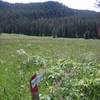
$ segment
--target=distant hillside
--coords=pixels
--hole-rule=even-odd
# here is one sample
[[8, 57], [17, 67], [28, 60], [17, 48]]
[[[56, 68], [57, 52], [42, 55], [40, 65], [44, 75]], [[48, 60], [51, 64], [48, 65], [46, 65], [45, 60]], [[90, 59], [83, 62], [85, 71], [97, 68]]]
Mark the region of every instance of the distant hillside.
[[51, 1], [46, 2], [42, 3], [26, 3], [28, 4], [19, 3], [11, 4], [6, 2], [0, 1], [0, 10], [8, 12], [8, 11], [11, 12], [15, 12], [13, 13], [17, 15], [19, 14], [23, 14], [25, 17], [25, 15], [27, 16], [31, 16], [33, 18], [39, 18], [44, 17], [42, 18], [47, 17], [47, 18], [54, 17], [61, 17], [73, 15], [77, 14], [80, 15], [80, 14], [85, 15], [93, 15], [97, 14], [96, 12], [92, 11], [88, 11], [82, 10], [84, 11], [72, 9], [67, 7], [60, 3]]
[[[67, 30], [68, 27], [73, 27], [73, 22], [75, 25], [77, 20], [77, 24], [83, 24], [84, 23], [93, 21], [93, 23], [99, 22], [97, 20], [99, 19], [100, 13], [97, 13], [93, 11], [88, 11], [82, 10], [84, 11], [72, 9], [67, 7], [60, 3], [51, 1], [46, 2], [42, 3], [26, 3], [28, 4], [18, 3], [13, 4], [6, 2], [0, 1], [0, 32], [15, 33], [21, 34], [19, 33], [21, 33], [29, 35], [54, 35], [54, 31], [56, 35], [56, 36], [71, 37], [75, 37], [75, 35], [74, 33], [78, 33], [77, 34], [79, 38], [80, 36], [79, 34], [83, 34], [79, 30], [80, 25], [77, 26], [77, 29], [72, 32], [68, 31]], [[95, 32], [96, 34], [96, 30], [92, 32]], [[59, 29], [60, 26], [60, 28], [62, 27], [62, 29]], [[83, 19], [85, 19], [84, 21], [83, 23]], [[62, 25], [61, 27], [60, 25], [61, 23]], [[71, 35], [67, 35], [67, 33], [69, 34]], [[89, 28], [88, 31], [90, 31]], [[69, 21], [70, 19], [70, 23]], [[74, 35], [72, 35], [73, 33]], [[92, 21], [89, 21], [90, 20]], [[87, 30], [86, 31], [87, 33]], [[84, 34], [84, 31], [83, 32]]]
[[8, 12], [8, 11], [12, 13], [13, 12], [17, 17], [20, 13], [20, 15], [24, 15], [25, 17], [38, 18], [43, 18], [41, 17], [45, 18], [60, 17], [62, 17], [72, 15], [75, 13], [74, 10], [64, 6], [64, 5], [61, 4], [57, 2], [52, 2], [52, 1], [41, 3], [34, 3], [22, 4], [20, 3], [12, 4], [5, 2], [0, 1], [0, 10]]

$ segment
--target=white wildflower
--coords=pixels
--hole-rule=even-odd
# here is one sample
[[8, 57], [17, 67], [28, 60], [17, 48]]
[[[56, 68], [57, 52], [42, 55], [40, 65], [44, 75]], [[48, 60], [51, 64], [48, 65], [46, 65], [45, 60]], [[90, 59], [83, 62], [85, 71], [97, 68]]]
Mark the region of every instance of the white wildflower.
[[25, 51], [23, 50], [25, 49], [19, 49], [18, 51], [17, 49], [17, 54], [21, 56], [23, 55], [27, 55]]
[[24, 85], [19, 86], [22, 88], [24, 88]]
[[21, 70], [19, 70], [19, 75], [23, 75], [23, 71]]

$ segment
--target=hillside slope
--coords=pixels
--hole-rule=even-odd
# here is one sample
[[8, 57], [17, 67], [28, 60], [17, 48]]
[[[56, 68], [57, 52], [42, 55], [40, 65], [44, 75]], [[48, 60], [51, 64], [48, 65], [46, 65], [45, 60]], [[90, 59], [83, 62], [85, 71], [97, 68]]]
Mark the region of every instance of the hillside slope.
[[82, 10], [84, 11], [72, 9], [67, 7], [60, 3], [51, 1], [46, 2], [42, 3], [29, 3], [25, 4], [23, 3], [19, 3], [11, 4], [6, 2], [0, 1], [0, 13], [4, 11], [3, 10], [7, 12], [10, 11], [8, 12], [12, 12], [17, 15], [19, 15], [17, 14], [23, 15], [27, 17], [31, 16], [31, 18], [39, 18], [43, 17], [43, 18], [47, 17], [45, 18], [56, 17], [61, 17], [74, 15], [78, 14], [79, 15], [83, 14], [81, 15], [93, 15], [97, 14], [96, 12], [92, 11], [88, 11]]

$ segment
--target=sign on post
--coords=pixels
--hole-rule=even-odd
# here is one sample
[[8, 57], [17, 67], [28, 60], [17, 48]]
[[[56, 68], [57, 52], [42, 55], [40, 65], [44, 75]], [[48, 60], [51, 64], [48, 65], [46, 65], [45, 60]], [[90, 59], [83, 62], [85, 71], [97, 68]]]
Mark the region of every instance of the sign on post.
[[35, 100], [40, 100], [39, 97], [39, 93], [38, 84], [43, 80], [43, 76], [42, 75], [38, 75], [34, 74], [31, 79], [30, 81], [30, 85], [32, 94], [32, 99]]

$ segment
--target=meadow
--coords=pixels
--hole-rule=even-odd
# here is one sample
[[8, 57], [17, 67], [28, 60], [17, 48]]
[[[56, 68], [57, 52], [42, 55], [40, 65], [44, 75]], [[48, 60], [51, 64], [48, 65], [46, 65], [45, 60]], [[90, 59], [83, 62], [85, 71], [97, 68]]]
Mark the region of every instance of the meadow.
[[43, 73], [41, 72], [45, 70], [44, 79], [40, 84], [39, 86], [40, 90], [40, 94], [41, 100], [100, 100], [100, 40], [94, 39], [87, 39], [89, 40], [83, 39], [61, 38], [44, 37], [40, 37], [20, 35], [16, 35], [12, 34], [10, 35], [6, 34], [2, 34], [1, 36], [0, 34], [0, 100], [31, 100], [31, 96], [29, 82], [32, 75], [37, 72], [38, 73]]

